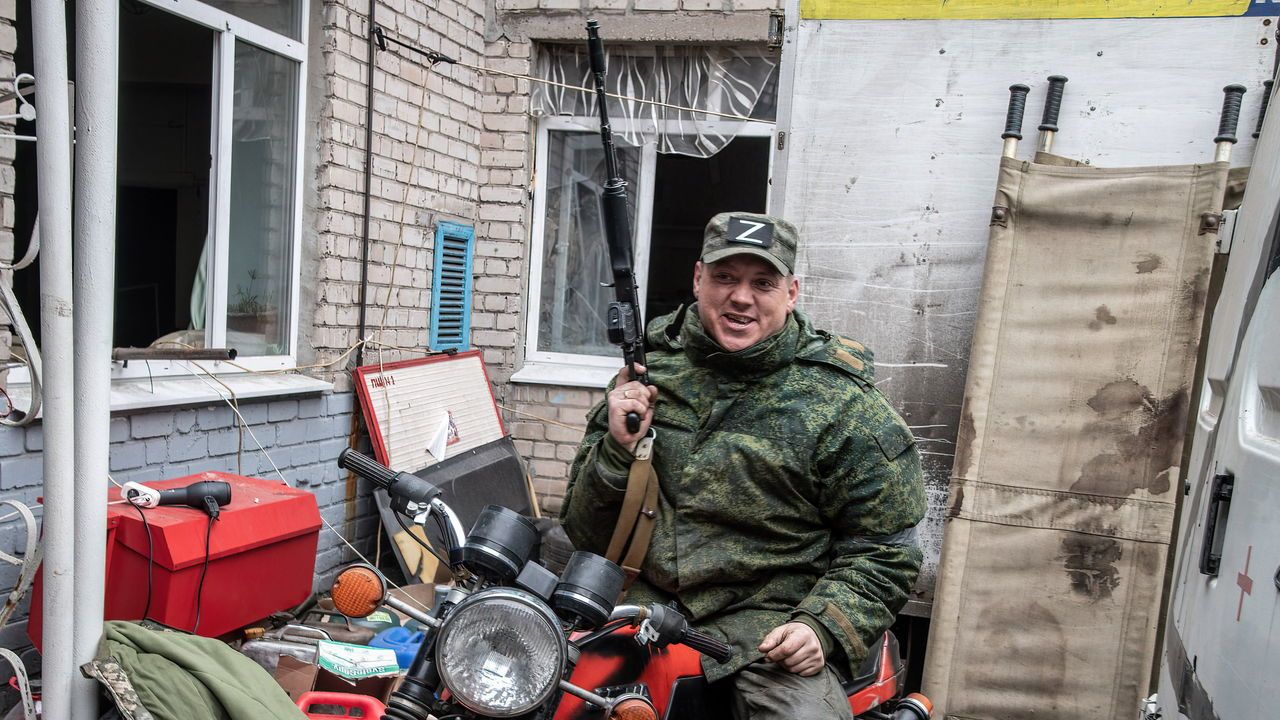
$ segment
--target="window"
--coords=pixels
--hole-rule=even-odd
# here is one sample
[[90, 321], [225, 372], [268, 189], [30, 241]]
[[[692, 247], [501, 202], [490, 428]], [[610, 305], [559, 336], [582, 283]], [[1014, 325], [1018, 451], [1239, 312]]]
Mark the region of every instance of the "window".
[[[120, 113], [114, 342], [117, 347], [157, 346], [236, 349], [238, 364], [257, 370], [295, 365], [298, 312], [301, 129], [303, 123], [307, 0], [123, 0], [120, 16]], [[15, 232], [21, 246], [35, 216], [34, 148], [23, 147], [18, 152]], [[188, 374], [184, 364], [164, 361], [113, 365], [113, 378]], [[15, 274], [15, 288], [25, 308], [38, 308], [38, 273], [34, 267]]]
[[[612, 281], [599, 200], [605, 175], [597, 119], [586, 117], [541, 118], [538, 129], [528, 311], [526, 315], [525, 365], [512, 380], [603, 387], [621, 364], [619, 352], [605, 337], [604, 313], [613, 296], [613, 289], [601, 286]], [[618, 162], [628, 185], [628, 200], [634, 237], [634, 258], [645, 322], [691, 300], [692, 269], [700, 251], [703, 227], [716, 212], [739, 210], [762, 212], [766, 209], [773, 123], [735, 123], [735, 138], [710, 158], [657, 154], [656, 139], [639, 147], [618, 145]]]

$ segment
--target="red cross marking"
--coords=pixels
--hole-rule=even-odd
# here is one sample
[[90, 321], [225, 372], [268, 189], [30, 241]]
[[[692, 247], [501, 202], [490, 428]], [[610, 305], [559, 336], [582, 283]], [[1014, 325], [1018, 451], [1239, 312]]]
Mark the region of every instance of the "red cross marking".
[[1245, 567], [1243, 572], [1237, 574], [1237, 584], [1241, 589], [1240, 597], [1237, 612], [1236, 622], [1239, 622], [1241, 617], [1244, 598], [1245, 594], [1251, 594], [1253, 582], [1248, 572], [1251, 556], [1252, 546], [1249, 546], [1247, 551]]

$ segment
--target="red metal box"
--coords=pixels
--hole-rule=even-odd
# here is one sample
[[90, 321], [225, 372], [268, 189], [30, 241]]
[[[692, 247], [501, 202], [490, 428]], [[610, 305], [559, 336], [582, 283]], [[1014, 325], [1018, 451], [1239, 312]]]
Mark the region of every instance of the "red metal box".
[[[276, 482], [218, 472], [205, 473], [147, 484], [158, 489], [180, 488], [205, 479], [231, 483], [231, 503], [223, 507], [209, 534], [209, 561], [201, 598], [199, 635], [216, 636], [243, 627], [277, 611], [299, 605], [312, 591], [320, 518], [314, 494]], [[147, 603], [149, 555], [152, 559], [149, 618], [172, 627], [191, 631], [195, 623], [197, 590], [205, 560], [205, 541], [210, 519], [204, 511], [179, 505], [144, 509], [154, 548], [149, 551], [147, 534], [137, 509], [121, 502], [109, 505], [108, 516], [105, 619], [140, 619]], [[41, 577], [37, 575], [27, 632], [36, 646], [41, 647], [42, 619]], [[119, 500], [119, 489], [112, 489], [110, 500]]]

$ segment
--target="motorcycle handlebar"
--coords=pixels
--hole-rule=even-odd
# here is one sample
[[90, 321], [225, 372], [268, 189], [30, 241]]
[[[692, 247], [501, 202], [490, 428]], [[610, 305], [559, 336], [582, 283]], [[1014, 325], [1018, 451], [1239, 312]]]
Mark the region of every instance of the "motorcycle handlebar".
[[[431, 483], [410, 473], [396, 472], [385, 467], [375, 459], [346, 447], [339, 455], [337, 462], [339, 467], [347, 469], [385, 489], [393, 499], [398, 498], [407, 503], [415, 503], [420, 509], [409, 508], [411, 514], [424, 510], [440, 496], [441, 490]], [[404, 512], [404, 506], [399, 507], [393, 502], [393, 508]]]
[[385, 467], [372, 458], [350, 448], [344, 448], [338, 456], [337, 463], [340, 468], [348, 469], [361, 476], [385, 488], [389, 488], [395, 483], [396, 473]]
[[724, 662], [732, 656], [732, 648], [726, 643], [712, 636], [689, 627], [685, 632], [682, 642], [687, 646], [719, 662]]

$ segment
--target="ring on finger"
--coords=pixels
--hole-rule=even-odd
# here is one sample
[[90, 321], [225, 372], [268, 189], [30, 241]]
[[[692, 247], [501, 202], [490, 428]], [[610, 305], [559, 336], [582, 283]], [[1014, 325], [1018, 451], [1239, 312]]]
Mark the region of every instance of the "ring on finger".
[[624, 399], [630, 399], [631, 395], [629, 390], [624, 390], [622, 394]]

